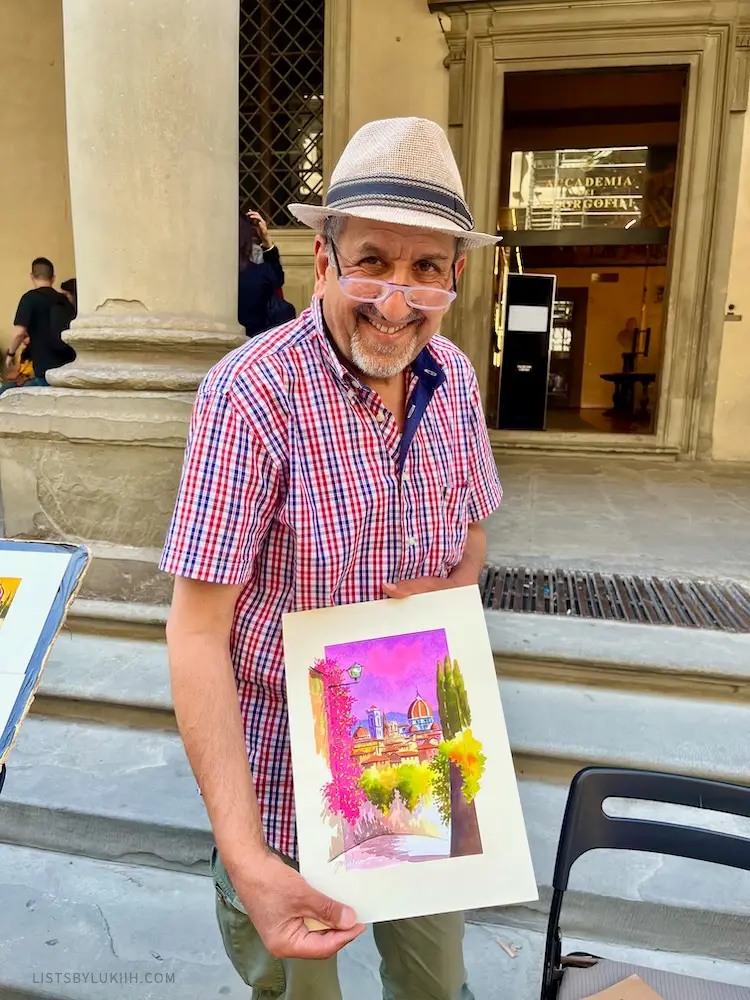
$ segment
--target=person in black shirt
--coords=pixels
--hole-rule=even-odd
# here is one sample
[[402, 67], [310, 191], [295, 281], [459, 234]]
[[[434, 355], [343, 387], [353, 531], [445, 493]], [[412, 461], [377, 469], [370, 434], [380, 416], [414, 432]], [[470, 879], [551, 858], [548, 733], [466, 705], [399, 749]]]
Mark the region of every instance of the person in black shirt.
[[33, 287], [20, 298], [15, 318], [13, 338], [6, 354], [6, 365], [13, 367], [18, 349], [23, 348], [20, 369], [33, 368], [33, 374], [19, 378], [17, 373], [13, 379], [1, 384], [0, 393], [10, 388], [48, 385], [46, 377], [48, 371], [69, 363], [76, 358], [75, 352], [62, 338], [63, 332], [68, 329], [76, 312], [66, 296], [54, 289], [54, 266], [48, 259], [39, 257], [33, 261], [31, 276]]
[[271, 243], [266, 223], [258, 212], [249, 212], [247, 216], [240, 215], [239, 230], [239, 272], [238, 295], [238, 319], [248, 336], [253, 336], [295, 317], [294, 307], [280, 296], [284, 281], [284, 274], [278, 249]]

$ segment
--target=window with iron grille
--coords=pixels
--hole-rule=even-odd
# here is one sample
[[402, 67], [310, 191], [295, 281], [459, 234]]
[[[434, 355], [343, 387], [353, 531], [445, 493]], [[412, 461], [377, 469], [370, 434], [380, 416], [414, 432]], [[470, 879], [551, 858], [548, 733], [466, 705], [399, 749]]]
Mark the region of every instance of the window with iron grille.
[[323, 187], [323, 96], [324, 0], [241, 0], [240, 43], [240, 199], [243, 210], [257, 209], [276, 227], [296, 225], [285, 206], [291, 202], [321, 204]]

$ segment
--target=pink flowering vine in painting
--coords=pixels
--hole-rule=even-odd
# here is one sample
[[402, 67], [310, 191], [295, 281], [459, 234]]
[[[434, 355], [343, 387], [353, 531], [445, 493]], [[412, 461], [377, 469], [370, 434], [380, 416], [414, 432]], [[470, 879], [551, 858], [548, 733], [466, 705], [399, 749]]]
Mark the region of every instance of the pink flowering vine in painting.
[[326, 658], [315, 662], [315, 668], [323, 679], [325, 713], [328, 737], [330, 767], [332, 779], [323, 789], [324, 798], [331, 813], [344, 819], [351, 824], [356, 823], [366, 797], [359, 783], [363, 772], [352, 757], [352, 730], [357, 720], [352, 713], [355, 698], [343, 680], [344, 675], [336, 660]]

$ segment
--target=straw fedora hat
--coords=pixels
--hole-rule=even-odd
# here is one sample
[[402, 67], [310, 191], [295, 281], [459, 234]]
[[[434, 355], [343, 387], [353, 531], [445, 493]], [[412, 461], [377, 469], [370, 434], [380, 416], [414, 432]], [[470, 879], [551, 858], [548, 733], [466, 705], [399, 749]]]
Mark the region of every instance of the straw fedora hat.
[[474, 231], [473, 218], [464, 197], [464, 189], [458, 168], [446, 134], [438, 124], [426, 119], [409, 117], [373, 121], [363, 126], [350, 140], [333, 172], [325, 206], [289, 204], [290, 214], [307, 226], [320, 232], [326, 219], [332, 217], [357, 217], [440, 232], [462, 239], [467, 250], [497, 244], [502, 238]]

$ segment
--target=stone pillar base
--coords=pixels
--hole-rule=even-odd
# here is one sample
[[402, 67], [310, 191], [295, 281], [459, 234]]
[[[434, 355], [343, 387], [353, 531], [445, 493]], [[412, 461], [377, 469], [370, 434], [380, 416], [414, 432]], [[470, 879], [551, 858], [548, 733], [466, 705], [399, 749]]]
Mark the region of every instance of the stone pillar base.
[[7, 536], [74, 542], [89, 545], [94, 557], [81, 597], [162, 605], [170, 600], [171, 580], [159, 571], [157, 565], [180, 479], [186, 433], [193, 402], [193, 392], [148, 392], [125, 390], [39, 388], [7, 392], [0, 400], [0, 480]]
[[148, 312], [126, 314], [104, 311], [75, 319], [65, 339], [78, 352], [75, 363], [48, 372], [50, 385], [75, 389], [96, 388], [175, 392], [194, 391], [210, 366], [223, 355], [246, 340], [238, 323], [213, 322], [200, 317], [161, 315]]

